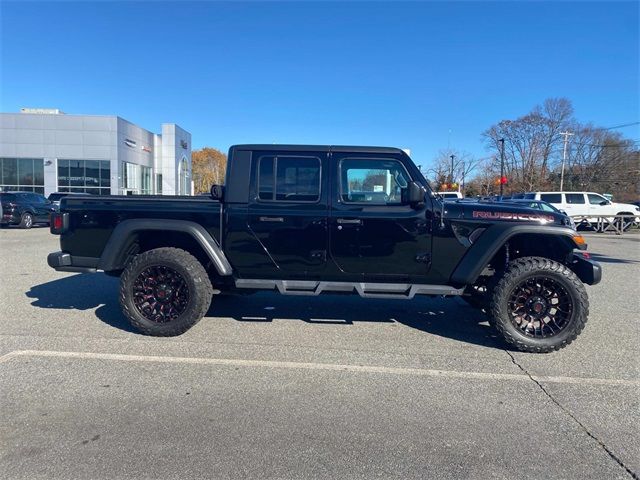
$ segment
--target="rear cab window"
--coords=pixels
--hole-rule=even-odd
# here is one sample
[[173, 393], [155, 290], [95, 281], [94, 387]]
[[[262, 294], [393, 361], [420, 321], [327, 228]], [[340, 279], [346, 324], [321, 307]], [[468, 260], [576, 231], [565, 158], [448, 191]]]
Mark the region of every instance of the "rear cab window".
[[301, 202], [314, 203], [319, 201], [321, 192], [321, 163], [320, 158], [313, 156], [287, 155], [264, 155], [258, 159], [258, 200], [262, 202]]

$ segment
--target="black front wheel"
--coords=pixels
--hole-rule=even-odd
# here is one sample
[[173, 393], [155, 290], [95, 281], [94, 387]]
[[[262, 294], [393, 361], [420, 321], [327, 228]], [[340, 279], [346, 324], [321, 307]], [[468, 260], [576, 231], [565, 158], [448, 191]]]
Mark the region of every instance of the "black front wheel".
[[199, 261], [186, 251], [175, 248], [158, 248], [138, 255], [130, 262], [121, 275], [120, 290], [120, 302], [123, 312], [137, 330], [145, 334], [155, 336], [173, 336], [182, 334], [198, 322], [206, 313], [211, 304], [212, 288], [207, 272]]
[[523, 351], [539, 353], [545, 353], [560, 349], [571, 343], [583, 330], [587, 320], [589, 304], [585, 287], [572, 270], [562, 264], [546, 258], [538, 257], [523, 257], [510, 262], [507, 270], [494, 289], [491, 304], [491, 323], [503, 336], [508, 343]]

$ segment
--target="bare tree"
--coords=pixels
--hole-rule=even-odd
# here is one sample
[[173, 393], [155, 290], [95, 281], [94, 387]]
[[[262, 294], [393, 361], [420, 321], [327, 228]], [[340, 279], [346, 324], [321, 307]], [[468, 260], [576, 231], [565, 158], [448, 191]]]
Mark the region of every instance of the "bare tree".
[[504, 120], [486, 130], [483, 134], [488, 150], [493, 154], [499, 157], [500, 153], [500, 139], [504, 139], [505, 157], [505, 172], [512, 188], [526, 190], [538, 189], [544, 187], [548, 180], [548, 174], [561, 141], [560, 132], [570, 126], [573, 122], [573, 109], [570, 101], [563, 98], [557, 99], [547, 99], [542, 105], [534, 107], [530, 113], [514, 120]]
[[[460, 184], [461, 182], [470, 180], [473, 173], [484, 159], [478, 159], [468, 152], [452, 149], [448, 150], [441, 150], [433, 161], [434, 166], [431, 170], [435, 173], [434, 183], [438, 186], [448, 183], [454, 182]], [[453, 172], [452, 169], [452, 155], [454, 156], [453, 161]]]

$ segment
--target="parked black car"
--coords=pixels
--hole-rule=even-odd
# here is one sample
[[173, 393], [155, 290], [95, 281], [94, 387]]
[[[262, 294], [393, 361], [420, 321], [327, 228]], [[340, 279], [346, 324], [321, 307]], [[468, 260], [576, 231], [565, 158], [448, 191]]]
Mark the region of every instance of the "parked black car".
[[0, 201], [2, 214], [0, 220], [0, 225], [18, 225], [22, 228], [30, 228], [34, 225], [39, 223], [44, 224], [49, 224], [51, 213], [57, 210], [55, 206], [41, 194], [29, 192], [14, 191], [16, 192], [0, 192]]
[[324, 292], [350, 293], [369, 298], [411, 299], [417, 296], [460, 296], [489, 314], [489, 320], [508, 343], [528, 352], [549, 352], [567, 346], [580, 334], [588, 318], [588, 299], [584, 284], [595, 285], [601, 280], [601, 266], [575, 251], [587, 249], [583, 238], [568, 226], [566, 216], [501, 202], [444, 202], [429, 188], [428, 183], [406, 153], [397, 148], [293, 145], [239, 145], [231, 147], [225, 185], [212, 187], [211, 197], [69, 196], [62, 199], [60, 211], [52, 215], [51, 233], [60, 234], [61, 251], [49, 254], [48, 265], [60, 271], [93, 272], [100, 270], [120, 278], [120, 301], [123, 313], [140, 332], [161, 337], [182, 334], [200, 320], [209, 309], [213, 292], [274, 290], [287, 295], [318, 295]]

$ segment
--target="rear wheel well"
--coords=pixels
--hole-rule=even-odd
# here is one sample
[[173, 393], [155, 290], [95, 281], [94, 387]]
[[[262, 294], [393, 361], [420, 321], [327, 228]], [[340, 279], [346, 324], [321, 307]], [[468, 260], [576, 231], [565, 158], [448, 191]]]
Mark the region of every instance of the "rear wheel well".
[[170, 230], [144, 230], [133, 233], [123, 245], [122, 252], [123, 260], [122, 265], [126, 266], [136, 255], [152, 250], [165, 247], [171, 247], [183, 250], [194, 256], [203, 266], [208, 273], [212, 284], [217, 284], [222, 282], [222, 277], [220, 277], [213, 263], [205, 251], [195, 238], [190, 234], [186, 232]]

